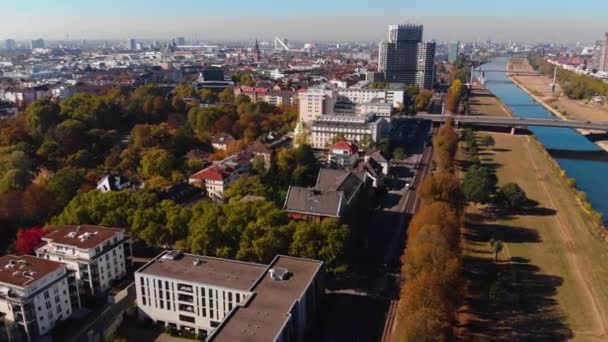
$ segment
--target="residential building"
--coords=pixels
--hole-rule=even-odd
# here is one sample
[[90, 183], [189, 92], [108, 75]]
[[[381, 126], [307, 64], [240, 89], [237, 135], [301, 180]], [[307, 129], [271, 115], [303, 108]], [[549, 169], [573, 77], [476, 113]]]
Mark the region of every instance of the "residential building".
[[451, 42], [448, 47], [448, 62], [452, 64], [458, 62], [459, 58], [459, 52], [460, 42], [456, 41], [457, 42]]
[[0, 120], [3, 119], [10, 118], [18, 114], [18, 107], [14, 103], [6, 101], [1, 101], [0, 99]]
[[0, 312], [3, 316], [4, 324], [11, 341], [33, 340], [40, 336], [47, 334], [58, 322], [66, 319], [71, 316], [75, 309], [79, 307], [78, 290], [75, 285], [75, 278], [63, 263], [44, 259], [28, 255], [17, 256], [11, 255], [0, 256]]
[[245, 95], [250, 99], [252, 103], [256, 103], [260, 101], [266, 102], [270, 104], [276, 105], [289, 104], [294, 104], [296, 99], [294, 95], [295, 93], [291, 91], [279, 90], [267, 89], [269, 88], [253, 87], [242, 86], [234, 88], [234, 92], [235, 96], [241, 95]]
[[31, 40], [30, 43], [30, 48], [31, 50], [38, 49], [44, 49], [45, 47], [45, 43], [43, 39], [39, 38], [40, 39]]
[[226, 150], [229, 145], [234, 142], [235, 142], [235, 140], [233, 136], [227, 133], [223, 133], [214, 134], [216, 135], [212, 136], [211, 143], [212, 147], [216, 150]]
[[316, 185], [310, 188], [295, 186], [290, 186], [287, 195], [283, 209], [291, 219], [302, 219], [306, 220], [319, 221], [325, 218], [343, 218], [349, 215], [349, 210], [355, 207], [359, 196], [365, 183], [365, 175], [360, 173], [346, 170], [322, 168], [319, 172]]
[[366, 178], [371, 180], [372, 187], [376, 188], [384, 185], [386, 179], [389, 173], [390, 169], [390, 165], [388, 159], [378, 149], [373, 151], [368, 151], [365, 156], [363, 161], [357, 165], [357, 171], [366, 175]]
[[220, 161], [218, 161], [189, 177], [189, 183], [200, 187], [204, 187], [209, 197], [220, 200], [222, 200], [224, 195], [224, 191], [228, 188], [231, 183], [245, 173], [249, 171], [251, 162], [253, 155], [247, 152], [241, 152], [230, 156]]
[[[423, 25], [409, 25], [389, 25], [388, 41], [384, 41], [379, 44], [379, 55], [378, 72], [383, 73], [383, 81], [393, 83], [414, 84], [424, 88], [430, 88], [428, 79], [431, 79], [434, 69], [434, 56], [435, 48], [434, 43], [422, 43], [423, 31]], [[433, 67], [429, 67], [432, 63]]]
[[324, 115], [330, 115], [334, 113], [334, 107], [337, 101], [337, 92], [331, 89], [321, 88], [311, 88], [299, 93], [298, 92], [299, 113], [299, 121], [303, 123], [304, 125], [309, 127], [312, 121]]
[[165, 251], [134, 273], [138, 308], [141, 317], [151, 319], [159, 324], [180, 330], [190, 331], [211, 341], [305, 341], [308, 334], [323, 295], [323, 274], [322, 263], [318, 261], [278, 255], [269, 265], [251, 263], [182, 253], [177, 251]]
[[357, 161], [359, 157], [358, 149], [356, 145], [345, 140], [340, 140], [334, 144], [329, 150], [328, 155], [328, 161], [330, 165], [335, 166], [344, 167], [348, 167], [354, 165]]
[[78, 282], [84, 293], [92, 295], [101, 295], [110, 288], [115, 281], [123, 278], [127, 271], [127, 252], [130, 256], [130, 242], [123, 229], [86, 225], [68, 225], [41, 238], [45, 244], [36, 250], [36, 255], [41, 258], [64, 263], [68, 269], [75, 272]]
[[100, 191], [104, 193], [114, 191], [118, 191], [126, 189], [132, 186], [132, 184], [127, 178], [117, 175], [107, 174], [98, 181], [96, 188]]
[[363, 116], [341, 115], [325, 115], [314, 120], [311, 125], [310, 134], [310, 141], [313, 148], [322, 149], [328, 148], [333, 138], [337, 136], [341, 136], [350, 141], [360, 142], [363, 140], [369, 140], [373, 142], [377, 142], [387, 137], [390, 132], [391, 125], [385, 118], [378, 118], [374, 115]]

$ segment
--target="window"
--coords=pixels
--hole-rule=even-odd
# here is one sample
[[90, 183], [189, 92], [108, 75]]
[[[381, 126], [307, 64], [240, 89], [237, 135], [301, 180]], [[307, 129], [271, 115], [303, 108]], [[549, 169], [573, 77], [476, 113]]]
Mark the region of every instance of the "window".
[[193, 323], [195, 322], [195, 318], [190, 316], [182, 315], [180, 313], [179, 318], [179, 320], [185, 322]]
[[57, 313], [60, 314], [61, 314], [61, 307], [59, 304], [56, 309]]
[[44, 297], [45, 299], [49, 299], [50, 295], [49, 295], [48, 291], [45, 291], [44, 293]]
[[146, 301], [146, 297], [142, 297], [142, 303], [143, 305], [147, 305]]

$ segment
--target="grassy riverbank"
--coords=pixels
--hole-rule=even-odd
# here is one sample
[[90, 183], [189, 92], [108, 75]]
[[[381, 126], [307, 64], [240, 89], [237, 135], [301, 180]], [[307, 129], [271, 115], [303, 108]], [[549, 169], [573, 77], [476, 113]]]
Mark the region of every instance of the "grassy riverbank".
[[[608, 288], [604, 287], [608, 280], [608, 244], [599, 237], [597, 229], [581, 206], [541, 145], [528, 136], [516, 136], [498, 133], [482, 133], [492, 135], [496, 142], [495, 148], [481, 151], [480, 155], [488, 165], [495, 168], [500, 184], [515, 182], [523, 188], [530, 199], [538, 203], [534, 209], [522, 214], [496, 217], [482, 207], [472, 206], [467, 207], [467, 237], [465, 246], [466, 264], [470, 281], [467, 311], [467, 331], [471, 337], [482, 340], [494, 336], [504, 336], [504, 340], [527, 339], [561, 340], [571, 338], [582, 341], [598, 341], [607, 339]], [[517, 275], [516, 295], [524, 305], [516, 310], [488, 311], [488, 291], [491, 281], [491, 273], [504, 272]], [[505, 248], [499, 255], [499, 262], [494, 264], [489, 242], [491, 238], [503, 240]], [[461, 153], [460, 158], [465, 159], [467, 154]]]
[[490, 116], [501, 117], [509, 117], [513, 116], [511, 112], [494, 94], [484, 87], [479, 85], [474, 85], [471, 91], [469, 99], [469, 110], [468, 115]]

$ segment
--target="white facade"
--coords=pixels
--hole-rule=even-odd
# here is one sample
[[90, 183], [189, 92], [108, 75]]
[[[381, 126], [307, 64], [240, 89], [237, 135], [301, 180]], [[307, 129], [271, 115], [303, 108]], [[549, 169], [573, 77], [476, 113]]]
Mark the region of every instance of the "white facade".
[[[36, 256], [43, 258], [64, 263], [69, 270], [74, 271], [80, 286], [84, 291], [92, 295], [99, 295], [110, 289], [114, 280], [122, 279], [127, 274], [126, 252], [127, 245], [124, 230], [111, 228], [91, 226], [81, 226], [75, 228], [69, 226], [42, 238], [47, 244], [36, 250]], [[90, 239], [94, 239], [93, 232], [112, 229], [111, 235], [106, 233], [103, 239], [91, 247], [84, 247], [78, 242], [84, 242], [82, 236], [88, 234]], [[62, 239], [53, 239], [53, 237], [62, 234], [66, 236]], [[69, 239], [75, 239], [71, 243]]]
[[370, 89], [348, 88], [342, 88], [338, 90], [338, 95], [346, 98], [353, 103], [358, 104], [362, 104], [369, 103], [375, 100], [384, 100], [392, 104], [392, 108], [398, 108], [404, 101], [404, 90], [376, 89]]
[[[3, 256], [0, 263], [1, 270], [0, 281], [0, 313], [5, 315], [5, 320], [17, 323], [25, 335], [25, 339], [30, 340], [35, 337], [47, 334], [55, 325], [59, 321], [69, 318], [73, 312], [67, 268], [59, 263], [52, 263], [28, 255], [24, 256]], [[13, 280], [21, 280], [17, 283]]]
[[385, 118], [389, 120], [392, 113], [393, 108], [391, 103], [387, 101], [383, 100], [378, 101], [376, 99], [375, 101], [356, 105], [356, 111], [358, 115], [362, 115], [366, 116], [373, 113], [376, 117], [380, 117]]
[[375, 142], [379, 141], [388, 136], [390, 129], [390, 124], [385, 119], [381, 118], [376, 119], [374, 116], [367, 117], [359, 116], [340, 116], [333, 115], [329, 116], [325, 116], [313, 121], [311, 128], [311, 144], [313, 148], [321, 149], [325, 149], [329, 147], [333, 138], [337, 136], [342, 135], [346, 140], [360, 142], [363, 138], [368, 138]]
[[337, 99], [337, 94], [334, 90], [321, 88], [312, 88], [298, 94], [299, 110], [299, 121], [304, 123], [307, 127], [315, 119], [323, 115], [330, 115], [334, 113], [334, 109]]

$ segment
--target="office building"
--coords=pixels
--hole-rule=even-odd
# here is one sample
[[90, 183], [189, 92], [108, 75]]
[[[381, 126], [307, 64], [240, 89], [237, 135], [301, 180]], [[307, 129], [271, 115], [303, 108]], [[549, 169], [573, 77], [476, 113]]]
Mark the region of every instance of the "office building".
[[15, 50], [16, 48], [16, 41], [12, 39], [6, 39], [5, 42], [5, 49], [8, 50]]
[[[409, 25], [389, 25], [388, 40], [381, 42], [379, 46], [379, 56], [378, 71], [381, 75], [374, 74], [374, 80], [392, 83], [415, 84], [424, 88], [432, 88], [432, 81], [430, 85], [425, 81], [433, 77], [425, 75], [428, 73], [432, 74], [434, 67], [434, 44], [422, 42], [423, 32], [423, 25]], [[433, 65], [433, 68], [429, 68], [428, 65]]]
[[309, 127], [313, 120], [321, 116], [334, 114], [334, 107], [337, 101], [337, 92], [331, 89], [321, 88], [311, 88], [298, 94], [299, 112], [299, 121], [303, 123], [305, 126]]
[[79, 305], [77, 288], [74, 283], [75, 279], [63, 263], [39, 258], [27, 255], [18, 256], [7, 255], [0, 257], [0, 313], [2, 314], [8, 339], [12, 341], [30, 341], [48, 333], [55, 325], [59, 321], [67, 319]]
[[35, 254], [39, 257], [64, 263], [68, 269], [75, 272], [78, 282], [84, 293], [92, 295], [101, 295], [111, 287], [114, 281], [121, 279], [126, 275], [127, 267], [126, 255], [131, 252], [129, 240], [125, 235], [124, 229], [85, 225], [68, 225], [43, 237], [44, 245], [37, 249]]
[[399, 108], [404, 102], [405, 93], [403, 90], [389, 89], [378, 89], [356, 88], [341, 88], [337, 90], [339, 96], [347, 99], [351, 102], [358, 105], [369, 103], [377, 101], [383, 100], [391, 104], [393, 108]]
[[608, 32], [604, 34], [604, 40], [601, 41], [598, 45], [596, 53], [596, 67], [598, 71], [604, 72], [608, 72]]
[[41, 49], [45, 48], [45, 43], [43, 39], [39, 38], [40, 39], [32, 40], [30, 42], [30, 49], [32, 50], [37, 49]]
[[136, 50], [137, 48], [137, 41], [135, 39], [131, 38], [130, 38], [128, 42], [128, 46], [129, 50]]
[[176, 43], [178, 46], [182, 46], [186, 45], [186, 41], [184, 37], [177, 37], [176, 39]]
[[459, 48], [460, 42], [456, 41], [449, 44], [448, 49], [448, 62], [453, 64], [458, 62], [459, 58]]
[[159, 324], [180, 330], [187, 330], [204, 337], [209, 341], [305, 341], [323, 292], [323, 281], [322, 262], [278, 255], [269, 265], [257, 264], [181, 253], [177, 251], [165, 251], [134, 273], [139, 317], [152, 319]]
[[387, 137], [390, 132], [391, 126], [389, 122], [383, 118], [377, 118], [374, 114], [367, 116], [339, 115], [327, 115], [321, 116], [312, 121], [310, 131], [310, 142], [313, 148], [320, 149], [329, 149], [332, 139], [337, 136], [341, 136], [350, 141], [360, 142], [363, 140], [368, 139], [375, 143]]

